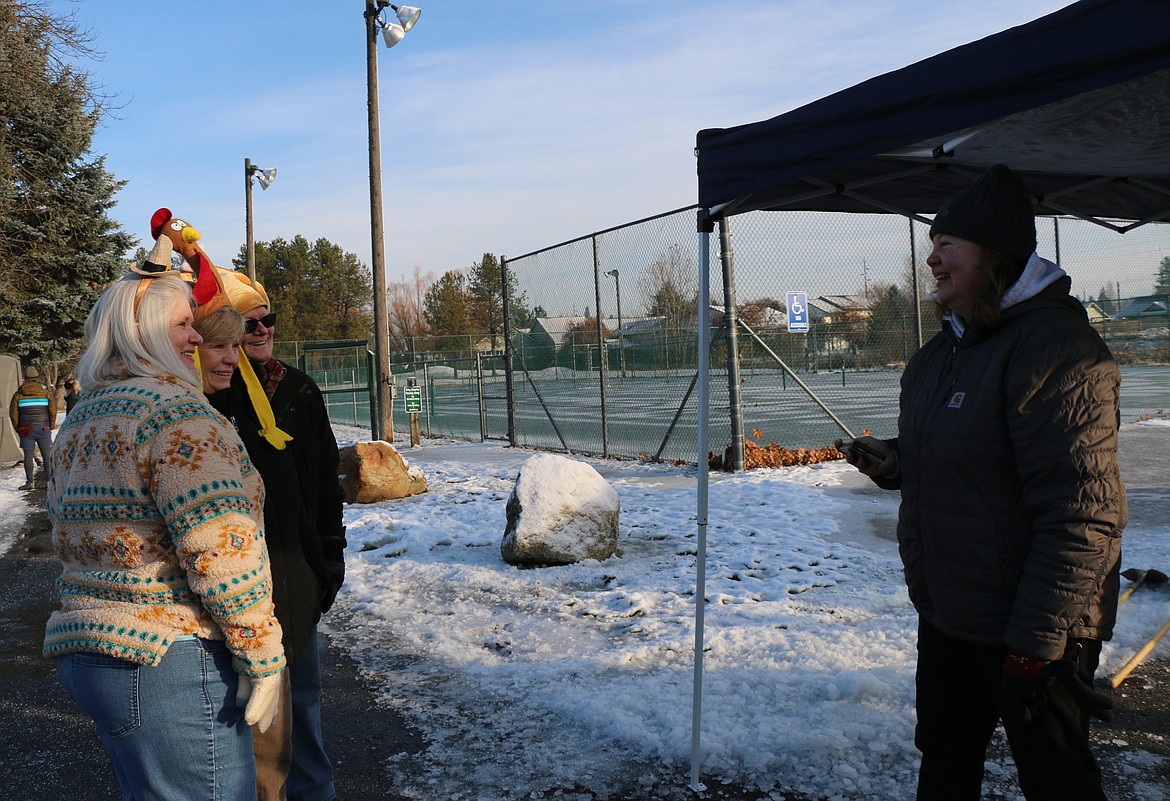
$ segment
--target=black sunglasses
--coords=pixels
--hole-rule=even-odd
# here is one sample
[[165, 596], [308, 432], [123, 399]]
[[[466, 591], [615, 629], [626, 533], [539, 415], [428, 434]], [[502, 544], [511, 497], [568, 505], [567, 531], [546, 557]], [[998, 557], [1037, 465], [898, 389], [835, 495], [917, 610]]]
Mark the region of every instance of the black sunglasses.
[[246, 334], [254, 333], [259, 323], [263, 325], [265, 328], [270, 329], [274, 327], [276, 320], [276, 316], [274, 312], [270, 313], [259, 318], [255, 319], [246, 319], [244, 322], [244, 330]]

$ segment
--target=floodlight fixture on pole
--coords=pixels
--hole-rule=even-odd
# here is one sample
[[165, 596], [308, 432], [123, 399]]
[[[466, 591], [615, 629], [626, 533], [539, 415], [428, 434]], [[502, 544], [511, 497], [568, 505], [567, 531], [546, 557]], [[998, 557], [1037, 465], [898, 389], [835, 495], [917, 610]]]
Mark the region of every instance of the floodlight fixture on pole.
[[[421, 15], [421, 9], [413, 6], [397, 6], [385, 0], [376, 0], [373, 16], [376, 25], [381, 28], [383, 38], [387, 48], [395, 46], [415, 24]], [[382, 17], [382, 11], [388, 7], [394, 11], [398, 21], [394, 22]], [[371, 10], [370, 5], [367, 4], [366, 17], [370, 18]]]
[[257, 180], [263, 190], [266, 190], [271, 184], [275, 180], [277, 171], [275, 168], [261, 170], [257, 169], [256, 174]]
[[624, 346], [624, 337], [621, 304], [619, 270], [616, 268], [605, 272], [605, 275], [612, 277], [615, 281], [616, 302], [618, 323], [619, 353], [622, 377], [627, 377], [626, 364], [626, 358]]
[[[388, 48], [396, 44], [415, 23], [422, 11], [412, 6], [397, 7], [386, 0], [366, 0], [364, 13], [367, 60], [367, 88], [371, 229], [371, 251], [374, 304], [374, 348], [377, 377], [375, 394], [377, 410], [374, 435], [388, 442], [393, 442], [392, 396], [390, 391], [389, 336], [382, 199], [377, 57], [376, 41], [379, 27]], [[382, 12], [388, 6], [398, 14], [399, 23], [389, 23], [381, 19]]]
[[421, 9], [413, 6], [396, 6], [392, 3], [389, 3], [389, 7], [395, 11], [400, 24], [405, 32], [410, 30], [418, 20], [421, 14]]
[[252, 197], [252, 177], [256, 177], [263, 191], [275, 180], [277, 172], [276, 168], [263, 169], [252, 164], [250, 158], [245, 158], [244, 163], [245, 170], [246, 216], [246, 261], [249, 280], [255, 282], [255, 266], [253, 228]]

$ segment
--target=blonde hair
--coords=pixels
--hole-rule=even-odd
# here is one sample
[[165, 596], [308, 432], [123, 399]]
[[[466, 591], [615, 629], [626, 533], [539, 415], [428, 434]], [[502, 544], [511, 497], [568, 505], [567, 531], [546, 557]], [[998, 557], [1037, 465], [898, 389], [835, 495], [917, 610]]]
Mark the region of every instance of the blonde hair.
[[210, 347], [216, 347], [226, 343], [238, 343], [243, 339], [245, 322], [243, 316], [231, 306], [225, 306], [202, 318], [196, 318], [195, 329], [204, 339], [203, 346]]
[[[85, 325], [87, 346], [77, 365], [76, 377], [85, 393], [101, 389], [129, 377], [154, 376], [172, 376], [200, 391], [199, 379], [191, 367], [180, 358], [170, 340], [171, 313], [177, 301], [182, 300], [191, 303], [191, 289], [175, 272], [165, 272], [150, 277], [130, 273], [117, 280], [104, 291], [89, 313]], [[142, 282], [148, 282], [138, 295]]]

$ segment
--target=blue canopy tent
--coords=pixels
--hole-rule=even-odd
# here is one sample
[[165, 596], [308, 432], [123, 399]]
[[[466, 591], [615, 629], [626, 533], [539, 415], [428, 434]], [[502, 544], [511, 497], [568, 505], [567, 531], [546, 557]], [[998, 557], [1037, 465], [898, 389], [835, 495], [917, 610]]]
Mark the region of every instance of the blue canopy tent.
[[[697, 133], [700, 252], [699, 310], [709, 308], [710, 234], [718, 222], [735, 214], [761, 210], [895, 213], [922, 220], [988, 167], [1004, 161], [1024, 178], [1040, 214], [1078, 216], [1122, 233], [1149, 222], [1170, 220], [1170, 3], [1165, 0], [1081, 0], [1054, 13], [869, 80], [769, 120], [723, 129], [706, 129]], [[699, 326], [698, 562], [691, 786], [699, 788], [703, 629], [707, 512], [708, 329]]]

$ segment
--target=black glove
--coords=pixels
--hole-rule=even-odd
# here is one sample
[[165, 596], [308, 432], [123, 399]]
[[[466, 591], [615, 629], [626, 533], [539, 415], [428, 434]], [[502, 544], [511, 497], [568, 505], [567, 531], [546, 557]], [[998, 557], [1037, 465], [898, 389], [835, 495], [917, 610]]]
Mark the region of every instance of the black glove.
[[867, 435], [853, 440], [848, 444], [844, 444], [842, 439], [835, 440], [835, 446], [845, 457], [846, 461], [857, 468], [862, 473], [875, 479], [892, 478], [898, 473], [898, 458], [893, 448], [885, 441]]
[[1053, 676], [1054, 680], [1060, 683], [1077, 705], [1089, 715], [1105, 722], [1111, 721], [1114, 716], [1113, 702], [1107, 695], [1096, 691], [1086, 683], [1079, 673], [1077, 664], [1073, 660], [1061, 659], [1049, 663], [1045, 670]]
[[1055, 679], [1044, 671], [1050, 663], [1040, 659], [1024, 655], [1010, 648], [1003, 665], [1002, 691], [1004, 712], [1027, 722], [1031, 722], [1038, 707], [1048, 702], [1048, 691]]
[[1058, 681], [1075, 703], [1089, 715], [1104, 721], [1113, 720], [1113, 703], [1109, 697], [1092, 689], [1079, 674], [1079, 666], [1074, 660], [1060, 659], [1047, 662], [1010, 650], [1005, 659], [1002, 684], [1004, 709], [1028, 723], [1033, 719], [1037, 709], [1048, 701], [1052, 686]]
[[323, 615], [331, 608], [340, 589], [344, 582], [344, 562], [331, 562], [326, 565], [329, 580], [322, 585], [321, 602], [321, 609]]

